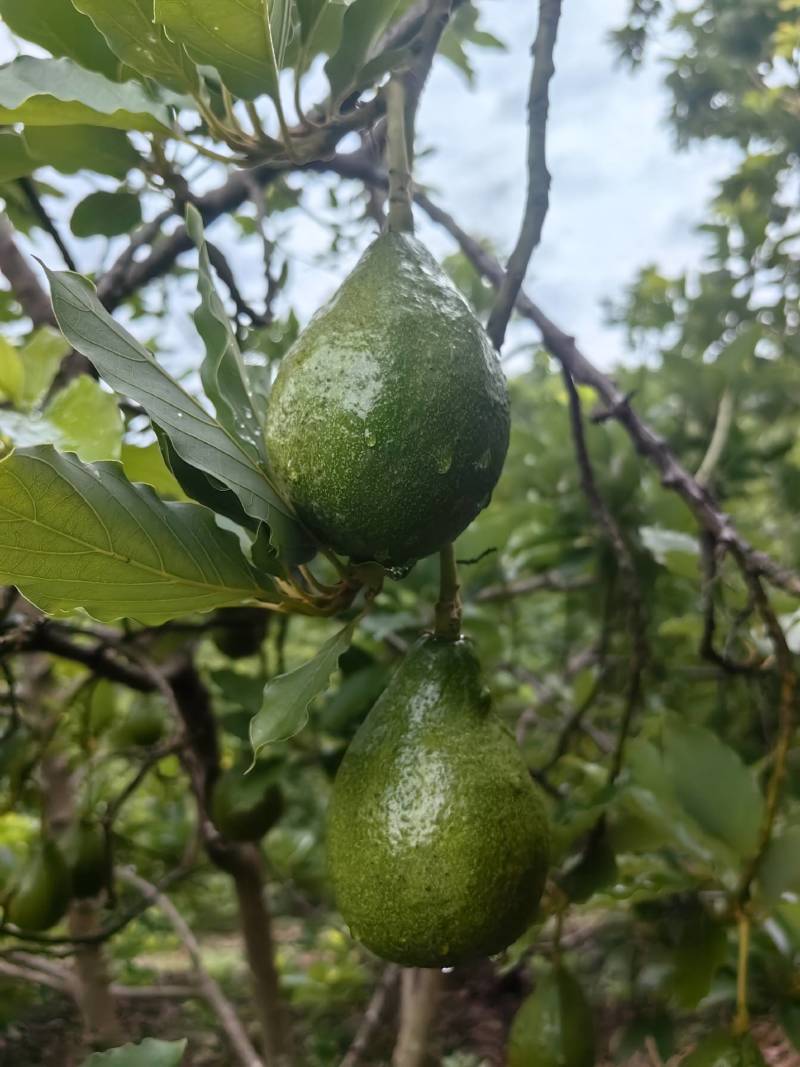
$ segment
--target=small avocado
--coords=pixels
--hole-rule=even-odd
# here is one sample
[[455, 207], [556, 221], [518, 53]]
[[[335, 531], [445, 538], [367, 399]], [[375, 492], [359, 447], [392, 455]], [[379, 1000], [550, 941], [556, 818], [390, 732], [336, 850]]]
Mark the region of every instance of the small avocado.
[[266, 779], [255, 771], [249, 775], [238, 769], [231, 769], [220, 776], [215, 783], [212, 791], [211, 808], [212, 820], [222, 836], [228, 840], [240, 842], [254, 842], [260, 840], [280, 819], [284, 810], [284, 800], [281, 788], [274, 780]]
[[44, 841], [34, 852], [22, 872], [7, 909], [6, 919], [23, 930], [34, 932], [44, 931], [56, 924], [64, 915], [69, 904], [71, 892], [71, 880], [69, 870], [57, 845], [51, 841]]
[[156, 744], [164, 735], [166, 725], [164, 713], [154, 702], [147, 700], [137, 701], [117, 728], [115, 732], [115, 738], [118, 744], [124, 747], [149, 747]]
[[328, 860], [338, 906], [353, 935], [379, 956], [410, 967], [446, 967], [498, 952], [520, 936], [535, 917], [548, 866], [549, 834], [544, 805], [512, 736], [494, 714], [471, 643], [424, 636], [414, 646], [359, 729], [345, 754], [333, 787], [328, 822]]
[[509, 403], [505, 379], [495, 351], [467, 303], [424, 246], [410, 235], [391, 232], [378, 236], [328, 305], [318, 312], [284, 358], [268, 402], [266, 438], [270, 466], [280, 488], [306, 526], [323, 543], [356, 561], [375, 561], [388, 567], [402, 567], [434, 552], [457, 537], [488, 502], [502, 469], [509, 441]]
[[507, 1050], [507, 1067], [594, 1067], [595, 1060], [594, 1028], [591, 1010], [581, 987], [572, 974], [561, 965], [555, 965], [540, 976], [532, 994], [523, 1002], [512, 1023]]
[[95, 897], [109, 882], [109, 861], [105, 835], [101, 826], [92, 819], [84, 818], [74, 825], [66, 840], [64, 854], [72, 877], [72, 896], [81, 899]]
[[266, 610], [247, 607], [232, 607], [219, 609], [215, 615], [220, 625], [211, 631], [212, 639], [218, 650], [231, 659], [242, 659], [258, 654], [267, 635], [270, 616]]
[[738, 1037], [726, 1031], [717, 1031], [704, 1038], [692, 1052], [681, 1061], [681, 1067], [765, 1067], [765, 1062], [759, 1047], [753, 1038], [748, 1034]]

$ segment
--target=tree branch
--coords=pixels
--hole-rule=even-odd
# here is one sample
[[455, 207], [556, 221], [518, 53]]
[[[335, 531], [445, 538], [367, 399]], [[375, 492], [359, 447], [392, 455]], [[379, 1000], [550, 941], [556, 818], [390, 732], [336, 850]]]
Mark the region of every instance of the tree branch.
[[46, 325], [55, 325], [55, 318], [49, 297], [39, 281], [35, 273], [17, 246], [13, 227], [4, 213], [0, 218], [0, 269], [8, 281], [12, 292], [35, 327]]
[[397, 984], [400, 976], [400, 968], [395, 965], [389, 965], [385, 969], [363, 1014], [356, 1034], [348, 1050], [338, 1067], [357, 1067], [380, 1028], [382, 1022], [387, 1000]]
[[538, 29], [533, 49], [534, 59], [528, 101], [528, 190], [523, 219], [517, 243], [511, 255], [487, 324], [487, 332], [497, 351], [502, 348], [507, 327], [532, 255], [539, 243], [549, 204], [550, 177], [546, 159], [546, 133], [549, 108], [549, 85], [555, 70], [553, 57], [561, 11], [561, 0], [540, 0]]

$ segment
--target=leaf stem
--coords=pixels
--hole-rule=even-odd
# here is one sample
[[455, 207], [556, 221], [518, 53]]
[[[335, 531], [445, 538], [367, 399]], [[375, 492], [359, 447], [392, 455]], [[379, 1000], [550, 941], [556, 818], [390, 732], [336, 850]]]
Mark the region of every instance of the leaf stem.
[[397, 77], [393, 77], [387, 87], [387, 119], [389, 198], [388, 228], [390, 232], [414, 234], [414, 226], [411, 202], [411, 178], [406, 125], [406, 91], [404, 83]]
[[748, 976], [751, 921], [749, 915], [745, 909], [741, 909], [738, 918], [738, 958], [736, 996], [736, 1013], [733, 1024], [734, 1033], [738, 1036], [745, 1034], [749, 1030], [748, 987]]
[[461, 635], [462, 607], [458, 572], [453, 543], [449, 542], [440, 551], [440, 592], [439, 599], [435, 607], [435, 635], [444, 640], [457, 641]]

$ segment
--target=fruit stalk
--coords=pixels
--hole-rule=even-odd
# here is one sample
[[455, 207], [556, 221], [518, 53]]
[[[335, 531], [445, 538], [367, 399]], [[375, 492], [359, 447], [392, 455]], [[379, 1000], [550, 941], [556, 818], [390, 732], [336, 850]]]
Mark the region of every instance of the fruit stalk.
[[430, 1032], [441, 991], [442, 975], [438, 969], [421, 969], [413, 968], [402, 971], [401, 1007], [400, 1026], [392, 1061], [392, 1067], [421, 1067], [427, 1058]]
[[460, 596], [460, 585], [453, 543], [448, 543], [440, 550], [440, 594], [435, 609], [435, 635], [445, 640], [456, 641], [460, 638], [462, 615], [462, 604]]
[[405, 87], [401, 79], [394, 77], [389, 83], [387, 89], [387, 122], [389, 197], [388, 228], [390, 232], [413, 234], [414, 230], [411, 195], [411, 178], [408, 143], [405, 118], [406, 100]]

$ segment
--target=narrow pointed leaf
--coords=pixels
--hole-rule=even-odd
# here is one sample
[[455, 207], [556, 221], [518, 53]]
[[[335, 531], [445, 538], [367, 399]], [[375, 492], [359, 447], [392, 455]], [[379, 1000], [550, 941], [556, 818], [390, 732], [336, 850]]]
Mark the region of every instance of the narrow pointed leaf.
[[341, 41], [338, 49], [324, 66], [330, 85], [332, 98], [335, 104], [340, 101], [363, 67], [377, 38], [385, 28], [398, 4], [398, 0], [355, 0], [344, 13]]
[[255, 758], [267, 744], [289, 739], [300, 731], [308, 722], [308, 707], [313, 699], [327, 690], [333, 673], [337, 670], [339, 658], [349, 647], [356, 626], [359, 620], [355, 618], [327, 641], [313, 658], [294, 670], [271, 680], [265, 687], [262, 708], [252, 720], [250, 735]]
[[216, 526], [212, 513], [196, 504], [164, 503], [150, 487], [129, 483], [119, 463], [84, 464], [73, 454], [62, 455], [48, 446], [14, 452], [0, 463], [0, 582], [16, 586], [25, 597], [48, 614], [65, 615], [80, 607], [102, 622], [128, 617], [153, 625], [193, 612], [201, 612], [255, 598], [274, 599], [272, 591], [263, 589], [241, 551], [236, 537]]
[[150, 352], [135, 340], [102, 306], [92, 285], [81, 276], [68, 272], [49, 272], [54, 310], [60, 327], [71, 344], [91, 361], [105, 381], [117, 392], [141, 404], [157, 427], [168, 436], [175, 452], [184, 463], [201, 471], [230, 489], [237, 497], [245, 513], [253, 518], [267, 523], [273, 535], [273, 542], [280, 551], [283, 544], [290, 546], [301, 537], [301, 532], [288, 507], [271, 486], [264, 471], [241, 444], [158, 364]]
[[205, 393], [214, 406], [218, 420], [228, 431], [249, 447], [255, 459], [261, 461], [266, 459], [264, 444], [263, 423], [256, 414], [250, 393], [242, 357], [222, 301], [216, 290], [200, 215], [193, 206], [187, 210], [187, 229], [199, 252], [198, 286], [201, 302], [194, 315], [195, 325], [206, 347], [206, 356], [201, 367], [201, 377]]
[[132, 81], [121, 83], [111, 81], [99, 74], [82, 68], [68, 59], [35, 58], [23, 55], [0, 67], [0, 124], [23, 122], [27, 125], [57, 125], [86, 124], [120, 129], [166, 133], [170, 123], [168, 109], [147, 95], [143, 87]]

